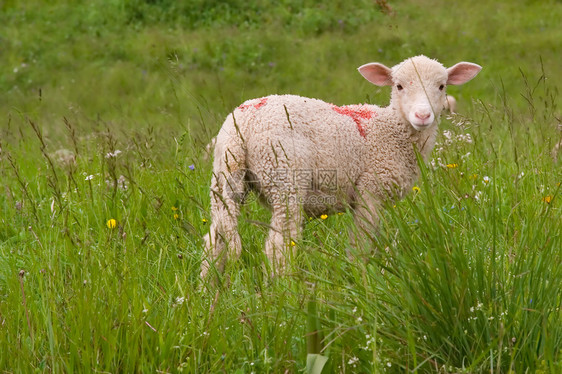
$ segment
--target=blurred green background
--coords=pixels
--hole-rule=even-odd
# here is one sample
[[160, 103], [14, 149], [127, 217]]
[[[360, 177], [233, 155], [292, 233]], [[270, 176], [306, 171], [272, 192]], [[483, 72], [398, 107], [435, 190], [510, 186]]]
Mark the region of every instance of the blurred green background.
[[16, 127], [22, 116], [36, 119], [48, 130], [57, 132], [63, 116], [73, 120], [78, 128], [95, 128], [102, 121], [124, 129], [152, 126], [172, 131], [188, 125], [203, 142], [218, 130], [225, 115], [244, 100], [274, 93], [290, 93], [315, 97], [338, 104], [370, 101], [385, 106], [389, 93], [364, 81], [355, 69], [362, 64], [375, 60], [391, 66], [412, 55], [425, 54], [449, 66], [461, 60], [476, 62], [484, 67], [477, 84], [451, 88], [449, 93], [460, 98], [460, 107], [469, 107], [473, 97], [495, 104], [506, 98], [516, 107], [526, 106], [520, 85], [523, 73], [534, 83], [545, 69], [553, 87], [559, 87], [561, 76], [562, 7], [560, 1], [441, 1], [437, 0], [407, 1], [338, 0], [323, 2], [300, 0], [265, 1], [259, 0], [195, 1], [146, 0], [40, 1], [2, 1], [0, 20], [0, 109], [4, 114], [4, 129], [9, 118]]

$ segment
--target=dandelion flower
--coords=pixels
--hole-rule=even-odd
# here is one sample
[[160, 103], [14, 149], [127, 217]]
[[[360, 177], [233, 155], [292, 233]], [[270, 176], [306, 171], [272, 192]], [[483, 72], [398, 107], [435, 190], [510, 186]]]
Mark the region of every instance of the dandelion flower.
[[412, 189], [414, 193], [418, 193], [422, 190], [417, 186], [413, 186]]
[[114, 229], [117, 225], [117, 221], [114, 219], [109, 219], [106, 223], [107, 227], [111, 229]]
[[543, 196], [542, 201], [548, 204], [552, 203], [553, 197], [552, 195], [549, 195], [544, 197]]
[[329, 215], [323, 214], [319, 217], [323, 220], [325, 220], [329, 217], [327, 216]]
[[457, 168], [459, 165], [456, 163], [450, 163], [445, 166], [450, 169]]

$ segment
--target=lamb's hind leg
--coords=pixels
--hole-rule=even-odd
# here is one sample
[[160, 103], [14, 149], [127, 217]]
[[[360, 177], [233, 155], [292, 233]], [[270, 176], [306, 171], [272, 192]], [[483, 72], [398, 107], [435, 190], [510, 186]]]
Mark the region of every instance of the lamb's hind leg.
[[272, 273], [280, 273], [285, 267], [288, 255], [293, 253], [292, 249], [301, 235], [303, 223], [303, 215], [301, 205], [296, 194], [292, 194], [272, 205], [273, 208], [269, 234], [265, 246], [265, 251], [272, 267]]
[[[212, 264], [219, 273], [223, 272], [228, 257], [235, 258], [240, 258], [242, 247], [240, 238], [237, 227], [240, 210], [240, 194], [244, 192], [242, 183], [243, 175], [229, 174], [229, 176], [221, 175], [214, 175], [211, 188], [212, 192], [211, 201], [211, 223], [208, 234], [205, 237], [206, 256], [201, 265], [201, 277], [203, 278], [207, 276]], [[238, 174], [242, 174], [241, 170]]]

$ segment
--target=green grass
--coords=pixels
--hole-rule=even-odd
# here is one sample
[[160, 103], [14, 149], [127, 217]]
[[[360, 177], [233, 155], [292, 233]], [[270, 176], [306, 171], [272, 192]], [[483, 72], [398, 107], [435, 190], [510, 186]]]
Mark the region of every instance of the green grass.
[[[325, 3], [287, 0], [271, 6], [259, 1], [193, 2], [117, 0], [108, 2], [3, 1], [1, 7], [0, 140], [0, 369], [4, 372], [300, 372], [473, 372], [557, 373], [562, 371], [561, 164], [552, 160], [551, 151], [561, 139], [560, 122], [560, 2], [445, 3], [437, 0], [389, 2], [393, 12], [387, 15], [371, 1]], [[357, 74], [356, 67], [372, 60], [391, 65], [420, 52], [450, 65], [462, 60], [477, 62], [485, 68], [472, 83], [448, 89], [459, 100], [459, 115], [444, 119], [431, 163], [424, 165], [417, 192], [383, 209], [380, 230], [366, 248], [350, 249], [348, 230], [353, 227], [350, 213], [309, 221], [286, 275], [271, 280], [261, 269], [269, 213], [254, 200], [245, 205], [239, 225], [245, 249], [239, 262], [230, 262], [216, 285], [205, 284], [198, 277], [203, 250], [202, 237], [208, 229], [211, 162], [205, 159], [204, 146], [217, 131], [227, 113], [245, 99], [276, 93], [295, 93], [341, 104], [359, 102], [388, 103], [388, 90], [372, 87]], [[348, 250], [371, 253], [367, 262], [349, 259]], [[74, 154], [77, 162], [65, 164], [60, 155]]]

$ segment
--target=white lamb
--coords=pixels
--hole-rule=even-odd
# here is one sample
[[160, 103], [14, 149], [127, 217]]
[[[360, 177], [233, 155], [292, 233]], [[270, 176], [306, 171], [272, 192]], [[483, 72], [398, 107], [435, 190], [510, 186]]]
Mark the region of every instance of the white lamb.
[[463, 84], [477, 75], [482, 68], [474, 63], [461, 62], [448, 69], [435, 60], [420, 55], [406, 60], [391, 69], [379, 63], [369, 63], [358, 68], [359, 72], [370, 82], [379, 86], [392, 86], [390, 106], [382, 108], [375, 105], [356, 105], [338, 106], [315, 99], [289, 95], [276, 95], [250, 100], [239, 106], [227, 117], [216, 139], [211, 187], [211, 225], [205, 238], [207, 255], [201, 266], [201, 276], [205, 277], [213, 262], [218, 271], [222, 273], [227, 257], [239, 257], [241, 253], [241, 240], [237, 230], [237, 220], [243, 200], [248, 191], [254, 190], [272, 211], [270, 230], [265, 246], [265, 251], [275, 271], [284, 268], [286, 252], [298, 241], [305, 216], [318, 216], [352, 208], [357, 226], [363, 230], [376, 227], [378, 220], [377, 211], [381, 202], [390, 198], [400, 198], [411, 189], [419, 173], [416, 152], [426, 161], [434, 146], [439, 116], [446, 101], [446, 86]]

